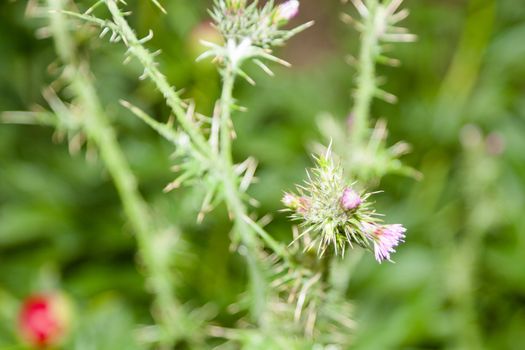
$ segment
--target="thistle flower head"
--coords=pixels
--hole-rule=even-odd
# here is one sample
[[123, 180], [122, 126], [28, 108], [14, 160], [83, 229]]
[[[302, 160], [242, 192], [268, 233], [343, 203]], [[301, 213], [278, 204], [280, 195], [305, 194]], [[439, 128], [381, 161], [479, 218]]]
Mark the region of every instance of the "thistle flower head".
[[380, 263], [385, 260], [391, 261], [390, 256], [391, 253], [395, 252], [395, 248], [405, 237], [406, 229], [401, 224], [383, 225], [364, 223], [363, 226], [364, 231], [369, 235], [374, 244], [374, 251], [376, 260]]
[[383, 225], [382, 222], [369, 199], [372, 194], [365, 191], [359, 192], [355, 189], [355, 184], [349, 184], [344, 177], [342, 167], [334, 161], [330, 149], [325, 155], [315, 159], [317, 164], [308, 174], [308, 181], [303, 185], [297, 186], [298, 194], [286, 193], [282, 201], [292, 213], [290, 217], [294, 220], [300, 221], [301, 238], [306, 237], [305, 251], [317, 246], [317, 255], [322, 256], [331, 245], [336, 255], [343, 255], [347, 246], [353, 247], [354, 244], [370, 250], [374, 249], [376, 258], [380, 263], [384, 260], [390, 260], [390, 254], [404, 237], [405, 229], [402, 225]]
[[[317, 247], [318, 255], [322, 256], [330, 245], [336, 254], [344, 254], [347, 245], [356, 244], [363, 247], [370, 247], [371, 241], [361, 228], [361, 222], [378, 222], [378, 219], [369, 201], [370, 193], [359, 194], [345, 181], [342, 168], [334, 162], [329, 150], [326, 155], [316, 158], [317, 165], [308, 175], [308, 179], [303, 186], [297, 186], [298, 195], [288, 194], [285, 199], [295, 204], [287, 208], [292, 211], [291, 218], [300, 221], [303, 230], [302, 235], [308, 235], [310, 239], [307, 249]], [[291, 201], [292, 197], [296, 201]]]
[[216, 27], [221, 34], [226, 45], [222, 46], [207, 42], [202, 42], [209, 50], [198, 58], [214, 57], [217, 62], [227, 65], [238, 72], [242, 63], [247, 59], [251, 59], [267, 73], [271, 74], [270, 69], [263, 64], [260, 59], [268, 60], [287, 65], [286, 62], [272, 55], [271, 51], [272, 47], [281, 46], [291, 37], [310, 26], [313, 23], [308, 23], [289, 30], [280, 28], [298, 13], [300, 3], [296, 0], [290, 0], [276, 7], [273, 1], [266, 2], [263, 6], [258, 6], [257, 0], [249, 3], [245, 0], [215, 0], [214, 7], [210, 13]]
[[257, 46], [265, 48], [283, 44], [285, 40], [289, 38], [289, 31], [280, 29], [281, 26], [285, 24], [299, 12], [299, 1], [295, 0], [288, 1], [276, 7], [272, 1], [267, 2], [263, 7], [257, 7], [257, 1], [253, 1], [249, 4], [244, 0], [216, 0], [214, 8], [211, 15], [217, 27], [226, 40], [231, 39], [238, 41], [248, 38]]

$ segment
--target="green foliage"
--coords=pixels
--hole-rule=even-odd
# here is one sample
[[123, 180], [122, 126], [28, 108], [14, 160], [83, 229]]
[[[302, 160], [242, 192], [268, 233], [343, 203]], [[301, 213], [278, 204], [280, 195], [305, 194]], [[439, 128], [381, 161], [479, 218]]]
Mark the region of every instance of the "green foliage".
[[[525, 13], [520, 0], [472, 0], [460, 2], [406, 1], [412, 13], [406, 24], [419, 38], [415, 44], [394, 46], [394, 54], [402, 63], [400, 68], [378, 67], [378, 74], [389, 76], [385, 87], [398, 95], [398, 105], [375, 103], [370, 113], [374, 118], [388, 117], [389, 137], [382, 139], [385, 158], [394, 159], [399, 155], [387, 146], [404, 139], [413, 146], [403, 163], [422, 172], [421, 181], [394, 175], [381, 167], [362, 177], [383, 178], [379, 184], [384, 193], [375, 196], [379, 211], [408, 228], [406, 242], [395, 255], [396, 264], [377, 264], [371, 256], [349, 251], [335, 280], [343, 285], [343, 294], [357, 306], [350, 316], [358, 323], [353, 335], [353, 349], [420, 349], [427, 348], [476, 349], [521, 349], [525, 324], [525, 281], [523, 213], [525, 206], [525, 121], [525, 52], [522, 43], [525, 32]], [[67, 349], [140, 349], [159, 340], [159, 329], [151, 327], [150, 298], [139, 259], [130, 220], [124, 216], [119, 196], [105, 167], [96, 153], [84, 151], [71, 155], [53, 129], [32, 125], [0, 124], [0, 350], [20, 347], [16, 332], [16, 309], [28, 294], [52, 287], [67, 292], [76, 304], [76, 330]], [[76, 23], [73, 30], [81, 59], [90, 60], [94, 86], [142, 192], [160, 227], [179, 226], [187, 254], [171, 254], [170, 270], [183, 310], [194, 310], [191, 327], [208, 318], [221, 327], [209, 329], [209, 334], [239, 340], [247, 349], [300, 348], [303, 344], [245, 329], [233, 335], [227, 332], [244, 318], [231, 306], [246, 289], [247, 270], [244, 258], [230, 254], [230, 225], [224, 204], [195, 224], [206, 191], [203, 187], [185, 188], [166, 194], [162, 191], [174, 178], [169, 172], [171, 146], [119, 104], [119, 99], [132, 101], [148, 114], [167, 121], [170, 113], [152, 83], [135, 81], [144, 70], [135, 62], [122, 66], [125, 47], [90, 38], [98, 33], [92, 27]], [[341, 126], [351, 108], [350, 92], [356, 77], [342, 57], [357, 50], [358, 35], [337, 20], [341, 11], [351, 11], [348, 5], [304, 1], [301, 21], [313, 19], [319, 24], [290, 41], [291, 46], [275, 54], [294, 64], [290, 71], [277, 69], [273, 79], [247, 67], [246, 72], [258, 82], [257, 89], [241, 82], [234, 93], [250, 113], [233, 115], [237, 137], [232, 147], [235, 160], [252, 156], [259, 160], [258, 180], [247, 193], [261, 202], [257, 214], [272, 213], [275, 219], [265, 228], [280, 242], [292, 241], [286, 214], [279, 212], [281, 192], [300, 182], [310, 161], [304, 148], [310, 141], [333, 135], [331, 131], [319, 135], [317, 121], [326, 126], [322, 112], [330, 112]], [[26, 1], [3, 1], [0, 6], [0, 111], [32, 110], [32, 116], [49, 122], [51, 105], [41, 92], [56, 79], [56, 54], [44, 20], [26, 16]], [[130, 2], [131, 15], [127, 18], [142, 38], [152, 29], [156, 36], [145, 46], [163, 49], [158, 64], [172, 85], [188, 87], [180, 96], [197, 99], [199, 112], [210, 115], [218, 95], [219, 75], [205, 62], [195, 63], [196, 29], [207, 18], [208, 1], [165, 1], [167, 16], [147, 1]], [[346, 138], [333, 139], [338, 154], [351, 147]], [[393, 169], [404, 174], [416, 174], [394, 162]], [[200, 348], [210, 348], [222, 343], [213, 338]], [[77, 2], [83, 11], [93, 4], [90, 0]], [[177, 348], [198, 348], [183, 341]], [[68, 101], [73, 95], [68, 89], [61, 97]], [[271, 301], [280, 303], [283, 293]], [[2, 117], [21, 119], [11, 113]], [[290, 320], [288, 313], [278, 320]]]

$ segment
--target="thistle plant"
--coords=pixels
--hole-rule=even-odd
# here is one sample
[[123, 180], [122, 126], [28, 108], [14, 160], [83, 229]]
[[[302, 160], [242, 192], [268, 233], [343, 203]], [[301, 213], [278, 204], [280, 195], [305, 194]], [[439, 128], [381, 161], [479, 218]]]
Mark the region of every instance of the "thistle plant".
[[[359, 189], [353, 181], [347, 181], [340, 165], [335, 163], [330, 152], [318, 159], [318, 167], [312, 171], [313, 175], [305, 185], [300, 187], [298, 195], [286, 194], [285, 202], [293, 212], [293, 218], [302, 221], [299, 239], [306, 243], [301, 251], [286, 249], [276, 241], [248, 215], [247, 203], [251, 201], [245, 192], [253, 178], [255, 167], [251, 159], [235, 165], [231, 152], [232, 142], [235, 134], [231, 114], [240, 109], [233, 97], [233, 89], [237, 75], [254, 84], [254, 80], [243, 70], [244, 63], [251, 61], [269, 74], [274, 74], [264, 61], [289, 64], [272, 54], [271, 48], [285, 43], [287, 39], [308, 27], [309, 23], [291, 30], [282, 30], [282, 26], [297, 12], [297, 2], [292, 0], [275, 7], [271, 1], [259, 8], [256, 2], [234, 1], [216, 1], [211, 14], [217, 28], [223, 37], [223, 45], [202, 42], [209, 49], [198, 59], [213, 58], [222, 76], [222, 94], [211, 117], [197, 115], [193, 103], [185, 104], [160, 71], [155, 62], [154, 54], [144, 47], [152, 35], [138, 40], [115, 0], [104, 0], [112, 19], [104, 20], [87, 13], [71, 15], [100, 26], [103, 34], [111, 33], [110, 41], [122, 41], [128, 47], [127, 58], [137, 58], [144, 68], [143, 77], [149, 77], [163, 94], [179, 124], [180, 129], [174, 129], [172, 124], [161, 124], [128, 102], [122, 103], [177, 147], [177, 153], [182, 161], [178, 168], [183, 173], [166, 188], [171, 190], [180, 186], [204, 182], [208, 191], [204, 199], [200, 218], [221, 201], [225, 201], [234, 222], [233, 240], [240, 242], [239, 251], [246, 256], [251, 279], [250, 314], [262, 333], [275, 335], [276, 330], [269, 321], [279, 318], [283, 295], [294, 296], [298, 287], [293, 285], [293, 278], [279, 279], [274, 273], [272, 279], [279, 289], [269, 291], [266, 285], [268, 264], [261, 258], [263, 243], [273, 251], [287, 276], [305, 276], [300, 298], [290, 297], [286, 299], [294, 311], [293, 324], [307, 330], [313, 344], [335, 344], [321, 339], [315, 329], [316, 319], [323, 307], [333, 310], [344, 308], [342, 294], [332, 294], [326, 277], [329, 273], [322, 258], [331, 244], [336, 255], [343, 254], [348, 246], [356, 245], [375, 250], [377, 261], [389, 260], [394, 248], [404, 237], [404, 228], [399, 225], [383, 225], [369, 200], [371, 194]], [[377, 57], [376, 47], [380, 39], [388, 37], [386, 29], [378, 27], [379, 18], [387, 22], [399, 4], [390, 3], [385, 9], [371, 0], [369, 12], [360, 11], [370, 24], [364, 32], [362, 57], [364, 61], [358, 88], [362, 90], [355, 107], [359, 120], [353, 133], [355, 142], [364, 143], [366, 132], [362, 122], [368, 117], [370, 100], [376, 93], [367, 79], [375, 80], [372, 67]], [[317, 246], [318, 262], [306, 268], [298, 257], [305, 253]], [[245, 331], [215, 328], [214, 334], [238, 340]], [[310, 300], [306, 320], [301, 316], [306, 297]], [[335, 317], [329, 317], [332, 328], [339, 328], [333, 322]], [[336, 343], [344, 344], [346, 340], [339, 339]]]
[[376, 98], [388, 103], [397, 103], [397, 97], [382, 87], [386, 82], [385, 77], [379, 76], [377, 70], [378, 65], [396, 67], [401, 64], [400, 60], [388, 56], [393, 44], [412, 42], [417, 38], [399, 23], [409, 16], [409, 9], [401, 8], [402, 0], [383, 1], [373, 0], [364, 1], [360, 0], [352, 0], [353, 7], [357, 10], [355, 14], [342, 13], [341, 18], [343, 22], [353, 27], [360, 35], [360, 48], [358, 56], [348, 55], [346, 61], [357, 70], [356, 87], [352, 94], [353, 98], [353, 105], [345, 119], [344, 124], [339, 122], [329, 115], [324, 114], [319, 123], [321, 132], [326, 139], [330, 140], [333, 149], [341, 158], [347, 175], [357, 180], [364, 185], [376, 185], [385, 174], [398, 174], [420, 179], [420, 173], [402, 163], [399, 158], [406, 154], [410, 151], [410, 145], [403, 141], [398, 141], [391, 146], [387, 145], [388, 130], [386, 119], [380, 119], [373, 123], [371, 116], [371, 107]]
[[[390, 255], [404, 238], [406, 230], [402, 225], [384, 225], [369, 200], [371, 194], [363, 189], [367, 184], [377, 183], [381, 177], [390, 172], [396, 172], [417, 176], [417, 172], [403, 165], [397, 158], [408, 150], [408, 146], [401, 142], [389, 148], [386, 145], [387, 130], [385, 121], [378, 121], [372, 133], [369, 133], [370, 113], [373, 98], [378, 97], [392, 103], [397, 100], [395, 96], [379, 88], [379, 79], [376, 75], [376, 63], [399, 64], [397, 60], [384, 56], [384, 43], [412, 41], [416, 38], [405, 29], [397, 26], [399, 22], [408, 16], [408, 9], [399, 10], [402, 0], [385, 1], [369, 0], [364, 3], [360, 0], [352, 0], [361, 19], [357, 20], [345, 13], [341, 17], [345, 22], [353, 24], [361, 35], [361, 44], [359, 60], [351, 60], [357, 67], [358, 72], [354, 106], [347, 122], [347, 133], [337, 131], [341, 127], [330, 118], [321, 125], [326, 136], [330, 138], [334, 145], [329, 147], [324, 156], [315, 157], [316, 166], [308, 175], [308, 181], [303, 185], [297, 186], [298, 194], [294, 195], [287, 193], [282, 202], [292, 211], [291, 218], [299, 222], [303, 235], [311, 235], [311, 244], [316, 245], [319, 256], [323, 256], [328, 246], [332, 244], [335, 255], [343, 255], [346, 247], [356, 245], [373, 250], [377, 261], [391, 260]], [[337, 155], [332, 151], [332, 146], [343, 154]]]
[[390, 0], [386, 1], [372, 0], [351, 0], [357, 10], [359, 19], [354, 19], [351, 15], [342, 14], [343, 21], [353, 25], [361, 35], [361, 47], [358, 59], [349, 59], [356, 63], [358, 68], [357, 87], [355, 94], [355, 103], [352, 113], [352, 137], [354, 142], [361, 142], [368, 137], [367, 133], [372, 99], [376, 97], [390, 103], [394, 103], [398, 100], [396, 96], [380, 88], [380, 80], [376, 74], [376, 64], [380, 63], [395, 66], [400, 65], [399, 61], [385, 55], [386, 49], [384, 44], [402, 42], [410, 42], [415, 40], [416, 36], [409, 33], [407, 29], [397, 25], [409, 15], [408, 9], [398, 9], [404, 0]]
[[[347, 249], [356, 246], [373, 251], [377, 262], [390, 261], [396, 247], [405, 237], [406, 230], [401, 224], [386, 225], [374, 208], [371, 196], [376, 193], [365, 190], [367, 184], [375, 183], [388, 172], [399, 172], [416, 176], [416, 171], [402, 165], [397, 158], [409, 148], [403, 143], [399, 143], [390, 148], [386, 147], [386, 123], [379, 121], [373, 132], [368, 133], [371, 105], [374, 97], [381, 97], [389, 102], [395, 102], [395, 97], [378, 88], [378, 79], [375, 74], [376, 62], [398, 63], [383, 56], [382, 42], [412, 41], [415, 37], [394, 25], [408, 15], [408, 10], [397, 11], [402, 1], [397, 0], [382, 2], [375, 0], [369, 0], [364, 3], [359, 0], [352, 0], [363, 21], [357, 21], [347, 15], [341, 16], [345, 21], [354, 24], [361, 34], [361, 46], [360, 59], [351, 61], [357, 62], [358, 74], [354, 107], [347, 122], [348, 128], [342, 128], [331, 118], [322, 123], [322, 130], [330, 141], [330, 147], [318, 147], [321, 151], [319, 156], [314, 156], [315, 167], [307, 173], [308, 178], [302, 185], [298, 185], [296, 193], [286, 192], [282, 201], [293, 220], [299, 222], [295, 238], [291, 245], [292, 260], [316, 252], [313, 264], [300, 263], [287, 268], [281, 267], [279, 271], [287, 271], [284, 278], [276, 279], [280, 295], [288, 295], [288, 301], [295, 301], [294, 322], [299, 325], [303, 308], [308, 316], [303, 329], [313, 329], [318, 315], [328, 315], [322, 311], [323, 306], [333, 310], [347, 310], [346, 316], [328, 313], [331, 333], [336, 335], [336, 339], [324, 339], [319, 333], [314, 339], [315, 346], [348, 347], [352, 340], [351, 308], [343, 298], [356, 260], [347, 258], [341, 270], [339, 261]], [[337, 148], [341, 155], [336, 154], [332, 148]], [[346, 129], [349, 133], [339, 132]], [[299, 289], [301, 295], [296, 298]]]

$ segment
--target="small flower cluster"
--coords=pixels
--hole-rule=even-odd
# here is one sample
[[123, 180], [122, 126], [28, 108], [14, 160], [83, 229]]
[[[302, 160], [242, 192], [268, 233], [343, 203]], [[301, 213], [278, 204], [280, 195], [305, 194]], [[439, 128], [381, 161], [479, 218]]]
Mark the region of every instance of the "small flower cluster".
[[306, 250], [317, 246], [318, 255], [322, 256], [330, 245], [332, 245], [336, 255], [343, 255], [348, 244], [352, 248], [354, 244], [369, 249], [374, 249], [377, 262], [390, 261], [390, 254], [395, 252], [395, 248], [405, 237], [405, 228], [401, 225], [384, 225], [368, 200], [372, 193], [358, 192], [353, 185], [345, 182], [342, 168], [334, 163], [331, 157], [331, 152], [327, 151], [327, 155], [316, 159], [317, 165], [308, 176], [309, 180], [302, 186], [297, 186], [298, 194], [285, 193], [282, 202], [292, 213], [291, 218], [301, 222], [302, 236], [311, 236]]

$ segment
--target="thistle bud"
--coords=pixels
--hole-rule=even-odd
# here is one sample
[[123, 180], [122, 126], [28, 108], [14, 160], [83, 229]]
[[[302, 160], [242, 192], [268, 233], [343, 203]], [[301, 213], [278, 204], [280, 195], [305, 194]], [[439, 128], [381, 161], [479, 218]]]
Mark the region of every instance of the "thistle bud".
[[58, 294], [40, 294], [31, 296], [24, 301], [19, 314], [19, 331], [22, 338], [27, 344], [40, 349], [57, 346], [63, 341], [67, 334], [70, 327], [71, 306], [68, 300], [65, 296]]
[[286, 23], [298, 14], [299, 10], [299, 5], [300, 5], [298, 0], [289, 0], [276, 8], [274, 14], [273, 19], [274, 23], [279, 24], [284, 24]]
[[299, 198], [296, 196], [290, 193], [285, 193], [285, 194], [282, 199], [282, 203], [288, 208], [294, 210], [295, 210], [299, 207], [300, 203]]
[[302, 196], [297, 196], [293, 194], [289, 193], [285, 193], [285, 194], [282, 199], [282, 203], [288, 208], [301, 214], [305, 214], [309, 209], [310, 205], [310, 201], [309, 198]]
[[352, 189], [350, 188], [346, 188], [343, 192], [340, 203], [343, 210], [347, 211], [355, 209], [362, 203], [362, 199], [358, 193]]

